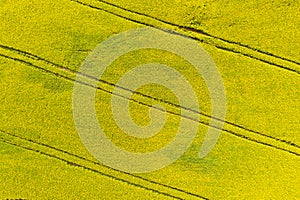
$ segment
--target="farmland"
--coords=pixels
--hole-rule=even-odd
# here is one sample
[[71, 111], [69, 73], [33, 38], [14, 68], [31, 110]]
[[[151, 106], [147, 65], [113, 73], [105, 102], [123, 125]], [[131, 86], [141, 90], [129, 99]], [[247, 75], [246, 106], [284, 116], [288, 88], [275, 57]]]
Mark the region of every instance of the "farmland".
[[[251, 3], [242, 3], [238, 1], [210, 0], [201, 2], [195, 1], [119, 1], [111, 0], [108, 4], [101, 1], [72, 1], [68, 0], [56, 1], [24, 1], [6, 0], [0, 2], [0, 89], [0, 133], [1, 169], [0, 198], [54, 199], [116, 199], [163, 199], [172, 198], [195, 199], [204, 197], [210, 199], [236, 198], [269, 199], [296, 199], [300, 194], [296, 186], [299, 185], [299, 165], [300, 95], [299, 12], [300, 4], [296, 1], [276, 1], [271, 3], [261, 0]], [[210, 54], [219, 70], [226, 90], [226, 121], [221, 137], [211, 153], [203, 159], [198, 159], [198, 152], [208, 127], [200, 123], [197, 136], [188, 151], [172, 165], [154, 172], [141, 174], [129, 174], [120, 172], [101, 164], [86, 150], [79, 137], [74, 124], [72, 108], [73, 87], [76, 74], [84, 60], [98, 44], [117, 34], [131, 29], [145, 27], [149, 25], [179, 32], [192, 37]], [[166, 64], [177, 70], [187, 78], [194, 89], [202, 112], [208, 115], [212, 112], [208, 90], [201, 76], [197, 74], [191, 65], [181, 58], [168, 52], [148, 49], [129, 53], [114, 61], [102, 78], [106, 81], [115, 84], [127, 70], [141, 64], [153, 62]], [[96, 106], [97, 116], [112, 141], [119, 146], [129, 151], [146, 152], [161, 148], [171, 140], [177, 129], [180, 119], [178, 115], [167, 114], [166, 124], [162, 131], [154, 137], [143, 141], [125, 135], [116, 125], [110, 112], [111, 94], [100, 90], [96, 94]], [[139, 88], [138, 92], [176, 104], [178, 100], [170, 91], [160, 85], [150, 85]], [[149, 124], [148, 107], [132, 102], [129, 107], [133, 120], [141, 126]], [[151, 105], [161, 102], [134, 94], [132, 98]], [[162, 104], [171, 112], [179, 113], [178, 108]], [[112, 91], [111, 85], [99, 83], [99, 87]], [[210, 119], [201, 115], [199, 120], [207, 123]]]

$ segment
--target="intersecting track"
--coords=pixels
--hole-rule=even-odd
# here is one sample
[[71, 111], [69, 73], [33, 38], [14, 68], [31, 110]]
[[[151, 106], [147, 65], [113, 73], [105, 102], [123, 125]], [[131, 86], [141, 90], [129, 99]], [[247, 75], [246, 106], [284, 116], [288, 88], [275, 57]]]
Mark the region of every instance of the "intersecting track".
[[227, 51], [257, 60], [265, 63], [271, 66], [286, 70], [293, 73], [300, 74], [300, 62], [270, 53], [238, 42], [232, 41], [219, 37], [213, 35], [201, 30], [186, 26], [173, 23], [145, 14], [135, 11], [124, 8], [115, 4], [110, 3], [106, 1], [100, 0], [69, 0], [71, 1], [87, 7], [105, 12], [124, 19], [135, 23], [154, 28], [167, 32], [175, 34], [179, 34], [185, 37], [188, 37], [197, 41], [211, 45], [221, 50]]

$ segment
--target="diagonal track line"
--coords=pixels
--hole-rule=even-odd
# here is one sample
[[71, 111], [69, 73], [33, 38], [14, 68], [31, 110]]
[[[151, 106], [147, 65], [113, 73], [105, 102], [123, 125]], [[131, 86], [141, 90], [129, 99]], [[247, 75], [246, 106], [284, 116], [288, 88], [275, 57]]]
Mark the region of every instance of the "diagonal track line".
[[[0, 141], [9, 144], [28, 150], [33, 151], [39, 153], [48, 157], [57, 159], [71, 165], [75, 167], [79, 167], [85, 169], [121, 182], [123, 182], [136, 187], [147, 190], [170, 197], [177, 199], [186, 199], [181, 196], [188, 196], [189, 198], [208, 199], [200, 195], [183, 190], [182, 189], [163, 184], [137, 175], [117, 170], [110, 167], [86, 158], [52, 146], [23, 137], [10, 133], [6, 131], [0, 130]], [[177, 193], [177, 195], [170, 194], [170, 192]], [[164, 192], [160, 190], [167, 190], [169, 193]]]
[[[300, 63], [296, 61], [280, 56], [243, 44], [225, 39], [212, 35], [202, 30], [197, 29], [190, 27], [176, 24], [145, 14], [135, 11], [130, 10], [114, 4], [101, 0], [69, 0], [79, 4], [96, 10], [100, 10], [113, 15], [135, 23], [154, 28], [167, 32], [184, 36], [195, 40], [215, 47], [221, 50], [237, 54], [253, 59], [260, 61], [269, 65], [275, 67], [300, 75]], [[176, 31], [180, 31], [180, 33], [174, 32]]]
[[202, 34], [213, 38], [221, 40], [228, 43], [234, 44], [240, 46], [245, 47], [254, 51], [256, 51], [263, 54], [269, 55], [271, 56], [282, 60], [291, 62], [295, 64], [300, 65], [300, 62], [295, 61], [281, 56], [276, 55], [272, 53], [255, 48], [245, 44], [233, 41], [219, 37], [213, 35], [203, 30], [194, 28], [192, 27], [181, 25], [164, 20], [157, 17], [152, 16], [148, 14], [143, 13], [133, 10], [125, 8], [113, 3], [107, 1], [101, 0], [94, 0], [100, 2], [128, 12], [132, 13], [149, 18], [153, 19], [158, 21], [172, 26], [175, 27], [198, 33], [198, 34]]
[[[233, 128], [220, 128], [216, 126], [211, 126], [209, 122], [202, 121], [200, 120], [196, 120], [189, 116], [183, 115], [173, 112], [167, 110], [167, 113], [191, 120], [204, 125], [212, 127], [218, 129], [235, 136], [246, 140], [251, 141], [257, 144], [261, 144], [267, 146], [299, 156], [299, 145], [289, 141], [287, 141], [254, 131], [250, 132], [247, 128], [242, 129], [240, 125], [233, 126]], [[52, 71], [48, 69], [41, 67], [31, 62], [38, 61], [40, 62], [37, 64], [43, 65], [45, 64], [65, 72], [68, 68], [56, 64], [39, 57], [32, 54], [28, 54], [24, 51], [18, 50], [16, 53], [24, 57], [21, 59], [5, 55], [0, 53], [0, 56], [12, 60], [26, 64], [35, 68], [43, 71], [49, 74], [54, 75], [72, 82], [77, 82], [80, 84], [86, 85], [87, 87], [91, 87], [120, 97], [128, 100], [148, 107], [152, 107], [153, 106], [146, 103], [125, 97], [117, 93], [114, 93], [109, 90], [100, 87], [96, 87], [96, 88], [92, 85], [88, 83], [84, 82], [78, 82], [75, 78], [71, 78], [67, 75], [63, 75], [62, 73]], [[15, 49], [6, 47], [4, 49], [3, 44], [0, 48], [7, 50], [10, 52], [13, 50], [13, 54], [16, 54]], [[238, 127], [238, 131], [231, 130]], [[74, 77], [76, 74], [71, 73]], [[23, 60], [27, 58], [29, 61]], [[70, 72], [74, 72], [71, 69]], [[102, 81], [97, 79], [96, 79], [98, 81]], [[234, 123], [230, 123], [234, 125]]]
[[[4, 138], [0, 137], [0, 140], [5, 143], [21, 148], [31, 151], [33, 151], [45, 156], [53, 158], [69, 164], [75, 164], [76, 167], [79, 167], [110, 178], [119, 181], [147, 190], [166, 196], [177, 199], [183, 199], [177, 196], [144, 186], [139, 184], [133, 183], [125, 179], [119, 178], [109, 174], [107, 174], [97, 170], [81, 164], [71, 162], [61, 157], [51, 154], [14, 142], [8, 140]], [[203, 31], [188, 27], [175, 24], [147, 15], [126, 9], [121, 7], [104, 1], [98, 0], [98, 1], [121, 9], [130, 12], [151, 18], [169, 25], [182, 29], [200, 34], [232, 44], [244, 47], [257, 52], [263, 54], [299, 65], [300, 63], [286, 58], [282, 57], [239, 43], [220, 38], [209, 34]], [[107, 82], [103, 80], [99, 80], [94, 77], [88, 77], [90, 78], [118, 88], [132, 92], [147, 98], [149, 98], [177, 107], [217, 120], [222, 120], [212, 116], [196, 111], [186, 108], [180, 106], [163, 100], [130, 90], [121, 86], [118, 86], [112, 83]], [[291, 68], [262, 59], [255, 56], [222, 46], [217, 45], [213, 45], [217, 48], [246, 56], [277, 67], [293, 72], [300, 74], [300, 70]], [[11, 57], [6, 55], [0, 54], [0, 56], [20, 62], [31, 66], [52, 74], [59, 77], [64, 78], [70, 81], [76, 81], [73, 79], [43, 68], [26, 61], [16, 58]], [[280, 139], [258, 132], [248, 129], [236, 124], [227, 121], [223, 121], [226, 123], [237, 127], [245, 130], [251, 132], [291, 145], [295, 147], [299, 148], [299, 146], [291, 142]], [[187, 194], [203, 199], [207, 199], [207, 198], [180, 189], [165, 185], [130, 174], [128, 174], [156, 184], [174, 189]], [[262, 142], [234, 132], [229, 130], [223, 130], [238, 137], [268, 146], [275, 147], [267, 143]], [[40, 60], [46, 62], [49, 64], [58, 66], [62, 69], [69, 71], [70, 72], [79, 73], [75, 71], [66, 67], [60, 66], [52, 62], [34, 55], [27, 53], [31, 58]], [[88, 161], [87, 159], [63, 150], [56, 149], [56, 148], [45, 144], [39, 143], [35, 143], [40, 145], [47, 146], [50, 148], [55, 149], [78, 158]], [[198, 41], [212, 45], [211, 43], [196, 37], [187, 36]], [[285, 151], [299, 156], [299, 153], [288, 151], [286, 149], [278, 147], [274, 148]], [[129, 19], [128, 20], [141, 24], [148, 26], [151, 24], [144, 24], [136, 20]], [[97, 7], [85, 4], [81, 4], [96, 9], [100, 9]], [[118, 95], [102, 89], [98, 87], [96, 88], [110, 93], [114, 95]], [[150, 106], [148, 105], [137, 101], [136, 102], [146, 106]], [[82, 82], [80, 83], [90, 87], [90, 85]], [[93, 161], [89, 161], [95, 164], [102, 165]], [[75, 2], [80, 3], [79, 1], [75, 0], [70, 0]], [[154, 26], [150, 26], [159, 29], [161, 28]], [[202, 124], [209, 125], [202, 122], [198, 122]], [[35, 142], [30, 140], [26, 140], [30, 142]], [[168, 32], [170, 30], [162, 30]], [[174, 32], [170, 33], [178, 34]], [[170, 113], [176, 115], [176, 113]], [[88, 75], [80, 74], [86, 76]], [[20, 138], [25, 140], [25, 138]], [[185, 117], [180, 115], [178, 116]]]
[[[45, 59], [33, 54], [11, 47], [3, 45], [0, 44], [0, 48], [2, 48], [24, 56], [30, 59], [43, 61], [47, 64], [69, 72], [75, 75], [79, 74], [93, 80], [98, 81], [104, 84], [106, 84], [110, 86], [116, 87], [122, 90], [130, 92], [141, 96], [150, 99], [173, 106], [177, 108], [183, 109], [202, 116], [207, 117], [214, 120], [231, 125], [235, 127], [251, 133], [263, 136], [295, 147], [300, 149], [300, 145], [294, 143], [290, 141], [288, 141], [268, 135], [267, 134], [256, 131], [226, 120], [220, 119], [216, 117], [210, 115], [203, 112], [200, 112], [174, 103], [158, 98], [150, 96], [146, 94], [129, 89], [101, 79], [81, 73], [64, 66], [57, 64]], [[120, 96], [121, 95], [115, 94], [116, 95]]]

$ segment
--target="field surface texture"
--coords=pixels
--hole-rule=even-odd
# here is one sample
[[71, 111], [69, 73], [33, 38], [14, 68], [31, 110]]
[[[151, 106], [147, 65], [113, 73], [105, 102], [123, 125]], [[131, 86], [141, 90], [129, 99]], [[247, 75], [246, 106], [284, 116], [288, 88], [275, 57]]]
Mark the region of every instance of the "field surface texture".
[[[186, 1], [178, 0], [126, 0], [30, 0], [0, 0], [0, 199], [272, 199], [300, 199], [300, 136], [300, 2], [296, 0], [255, 1], [221, 0]], [[204, 158], [198, 158], [199, 150], [212, 120], [218, 121], [212, 114], [212, 106], [210, 93], [203, 78], [188, 61], [172, 53], [156, 49], [145, 49], [129, 52], [116, 59], [106, 70], [96, 88], [95, 108], [98, 120], [107, 137], [117, 146], [129, 152], [146, 153], [162, 148], [174, 138], [182, 119], [182, 109], [176, 96], [167, 88], [158, 84], [148, 84], [137, 89], [130, 98], [129, 109], [132, 119], [137, 125], [144, 126], [150, 124], [149, 107], [158, 104], [166, 109], [166, 123], [158, 135], [145, 139], [129, 136], [117, 126], [111, 108], [111, 101], [114, 89], [120, 78], [133, 67], [148, 63], [160, 63], [175, 69], [186, 78], [193, 89], [198, 100], [201, 112], [192, 114], [200, 119], [192, 121], [198, 126], [197, 135], [185, 153], [171, 165], [150, 173], [133, 173], [115, 169], [100, 162], [86, 149], [79, 136], [73, 119], [73, 89], [78, 71], [84, 60], [98, 44], [117, 34], [137, 28], [153, 28], [174, 36], [189, 38], [203, 47], [213, 60], [221, 75], [226, 92], [226, 116], [219, 140], [210, 153]], [[176, 84], [176, 77], [168, 77], [170, 84]], [[86, 82], [91, 82], [94, 77], [86, 77]]]

